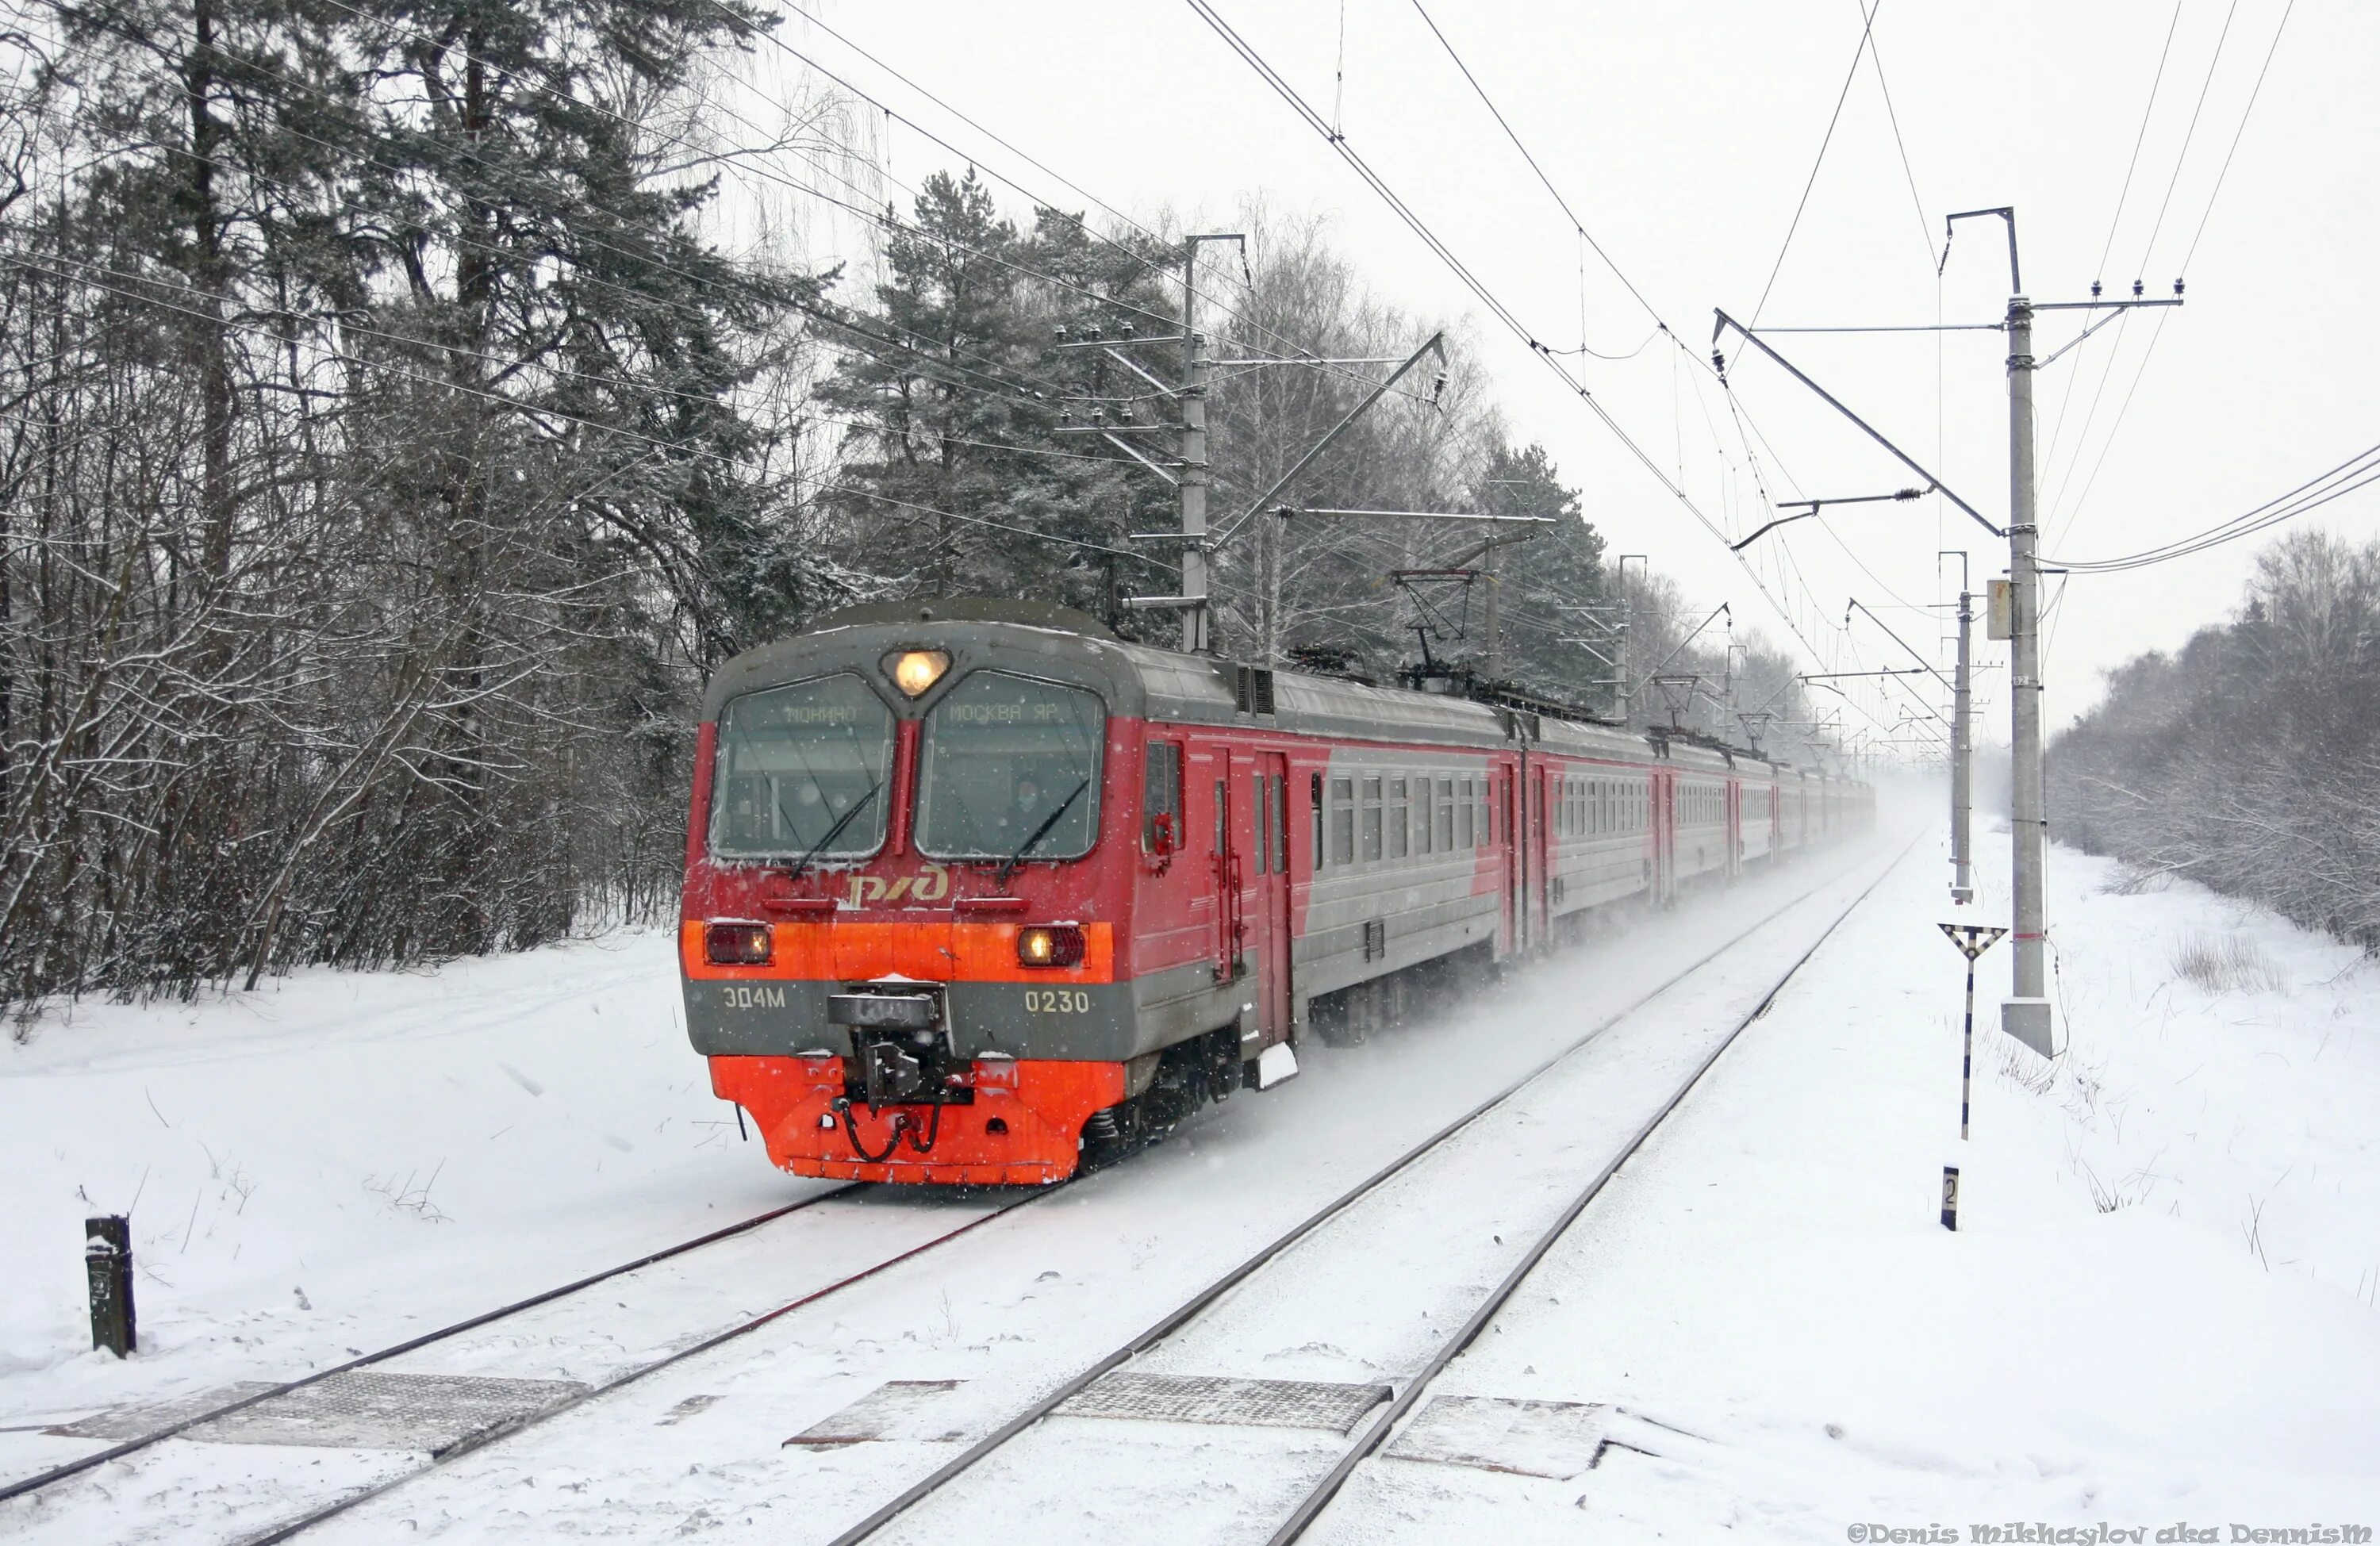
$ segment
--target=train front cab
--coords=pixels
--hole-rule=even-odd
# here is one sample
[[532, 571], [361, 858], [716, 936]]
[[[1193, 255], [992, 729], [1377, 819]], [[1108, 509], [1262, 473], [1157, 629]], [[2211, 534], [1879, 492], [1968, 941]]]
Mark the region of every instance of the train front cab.
[[[880, 608], [732, 660], [712, 682], [698, 743], [679, 945], [689, 1037], [710, 1062], [714, 1091], [748, 1112], [776, 1165], [804, 1176], [954, 1184], [1048, 1184], [1075, 1172], [1087, 1127], [1096, 1140], [1191, 1052], [1207, 1090], [1235, 1082], [1265, 1038], [1243, 1036], [1232, 911], [1196, 880], [1182, 791], [1197, 769], [1188, 763], [1144, 780], [1144, 699], [1136, 652], [1069, 618], [1066, 632], [973, 620], [946, 603], [932, 616]], [[1160, 927], [1145, 941], [1134, 930], [1144, 891]], [[1171, 788], [1176, 804], [1166, 821], [1152, 792]]]

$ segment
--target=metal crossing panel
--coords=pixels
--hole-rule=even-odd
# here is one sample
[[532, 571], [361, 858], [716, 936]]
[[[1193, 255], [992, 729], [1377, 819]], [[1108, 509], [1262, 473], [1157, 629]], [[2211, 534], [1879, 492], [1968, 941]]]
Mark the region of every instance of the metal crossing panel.
[[933, 1408], [962, 1383], [954, 1380], [890, 1381], [780, 1445], [827, 1448], [874, 1441], [951, 1442], [966, 1436], [933, 1416]]
[[[440, 1453], [456, 1443], [531, 1416], [583, 1394], [589, 1387], [573, 1382], [351, 1371], [321, 1381], [199, 1425], [178, 1436], [201, 1443]], [[178, 1417], [267, 1388], [249, 1384], [157, 1407], [125, 1409], [51, 1431], [64, 1436], [118, 1439], [138, 1437]]]
[[1152, 1373], [1118, 1371], [1106, 1376], [1057, 1408], [1066, 1416], [1232, 1425], [1311, 1428], [1348, 1434], [1374, 1407], [1391, 1398], [1390, 1386]]
[[1469, 1396], [1434, 1396], [1385, 1452], [1392, 1457], [1557, 1479], [1569, 1479], [1595, 1467], [1606, 1443], [1609, 1409], [1600, 1404]]

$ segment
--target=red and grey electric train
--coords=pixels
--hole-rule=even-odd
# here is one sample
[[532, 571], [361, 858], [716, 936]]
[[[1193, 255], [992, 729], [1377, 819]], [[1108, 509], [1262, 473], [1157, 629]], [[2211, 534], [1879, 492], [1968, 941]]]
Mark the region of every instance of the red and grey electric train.
[[859, 607], [726, 662], [710, 685], [698, 744], [679, 944], [688, 1026], [718, 1094], [748, 1111], [776, 1165], [805, 1176], [944, 1184], [1048, 1183], [1160, 1132], [1202, 1101], [1286, 1077], [1308, 1028], [1429, 963], [1508, 958], [1547, 946], [1590, 910], [1635, 898], [1667, 904], [1697, 877], [1726, 876], [1871, 823], [1870, 790], [1735, 751], [1451, 695], [1256, 668], [1124, 642], [1085, 614], [1028, 603], [953, 600]]

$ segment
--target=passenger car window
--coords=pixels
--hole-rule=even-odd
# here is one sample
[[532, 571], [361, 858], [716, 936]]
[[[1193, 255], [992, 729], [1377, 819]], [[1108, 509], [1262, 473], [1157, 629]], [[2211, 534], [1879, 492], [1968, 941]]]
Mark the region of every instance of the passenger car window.
[[1272, 827], [1269, 785], [1262, 774], [1255, 774], [1251, 779], [1254, 795], [1254, 872], [1259, 875], [1268, 873], [1269, 866], [1269, 839]]
[[1175, 742], [1151, 741], [1148, 746], [1144, 772], [1142, 841], [1147, 852], [1158, 852], [1157, 835], [1160, 816], [1168, 818], [1173, 845], [1180, 846], [1183, 837], [1181, 789], [1181, 745]]

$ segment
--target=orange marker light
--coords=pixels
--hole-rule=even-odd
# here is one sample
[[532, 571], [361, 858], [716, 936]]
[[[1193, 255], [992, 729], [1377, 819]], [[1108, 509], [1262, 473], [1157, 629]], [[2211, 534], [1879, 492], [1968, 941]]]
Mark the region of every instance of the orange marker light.
[[772, 954], [772, 932], [768, 924], [753, 923], [712, 923], [706, 926], [704, 939], [706, 960], [712, 965], [757, 966], [770, 964]]
[[946, 673], [951, 662], [949, 653], [939, 650], [911, 650], [898, 653], [889, 661], [889, 670], [895, 684], [907, 697], [916, 698], [932, 687]]
[[1063, 968], [1080, 964], [1086, 955], [1087, 942], [1082, 929], [1070, 925], [1027, 927], [1019, 930], [1016, 936], [1017, 960], [1022, 966], [1042, 968]]

